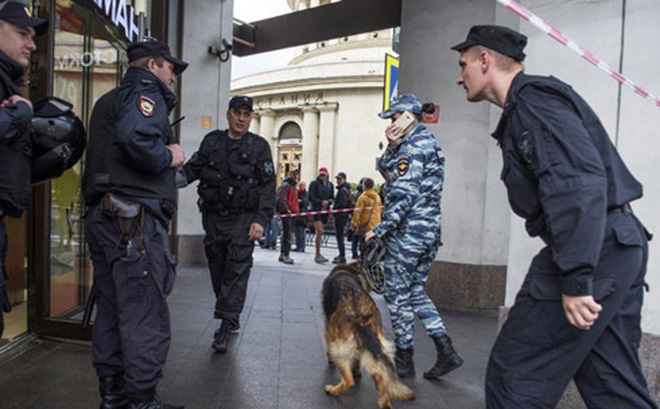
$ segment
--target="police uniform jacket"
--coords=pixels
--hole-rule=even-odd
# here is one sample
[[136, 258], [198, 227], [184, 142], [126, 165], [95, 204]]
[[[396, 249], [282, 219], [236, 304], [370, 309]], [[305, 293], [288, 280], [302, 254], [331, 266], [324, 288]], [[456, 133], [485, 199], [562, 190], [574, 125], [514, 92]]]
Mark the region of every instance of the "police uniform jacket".
[[378, 225], [373, 231], [376, 236], [385, 240], [408, 237], [412, 238], [421, 235], [427, 236], [427, 232], [434, 232], [439, 242], [441, 211], [440, 203], [444, 177], [445, 157], [434, 136], [422, 124], [418, 124], [406, 134], [400, 144], [394, 148], [388, 147], [378, 162], [379, 170], [387, 180], [386, 199], [386, 208]]
[[202, 141], [199, 149], [183, 167], [188, 184], [199, 179], [198, 191], [200, 198], [199, 204], [202, 211], [222, 214], [248, 212], [252, 214], [250, 223], [256, 222], [265, 228], [272, 218], [276, 204], [274, 168], [269, 144], [264, 138], [249, 131], [238, 140], [230, 138], [227, 130], [222, 131], [216, 130], [206, 135]]
[[176, 142], [167, 116], [176, 104], [176, 96], [154, 75], [148, 71], [137, 67], [129, 67], [120, 86], [101, 97], [94, 107], [90, 123], [89, 139], [86, 155], [86, 170], [84, 175], [82, 188], [85, 201], [89, 205], [97, 204], [106, 192], [110, 192], [133, 199], [147, 207], [157, 217], [167, 223], [175, 210], [175, 170], [170, 167], [172, 156], [166, 146]]
[[629, 172], [596, 115], [587, 104], [570, 86], [552, 77], [529, 76], [521, 72], [512, 81], [501, 118], [493, 135], [502, 149], [503, 165], [501, 177], [507, 189], [509, 202], [514, 212], [526, 220], [526, 228], [530, 237], [539, 236], [552, 248], [553, 258], [561, 272], [561, 289], [563, 294], [578, 296], [592, 294], [592, 274], [599, 260], [604, 237], [607, 213], [642, 196], [642, 186]]
[[[31, 184], [31, 158], [32, 148], [29, 129], [32, 113], [27, 103], [20, 102], [6, 107], [0, 107], [0, 211], [12, 217], [19, 217], [24, 209], [30, 208], [32, 189]], [[18, 88], [22, 84], [23, 68], [4, 53], [0, 51], [0, 102], [14, 95], [21, 94]]]

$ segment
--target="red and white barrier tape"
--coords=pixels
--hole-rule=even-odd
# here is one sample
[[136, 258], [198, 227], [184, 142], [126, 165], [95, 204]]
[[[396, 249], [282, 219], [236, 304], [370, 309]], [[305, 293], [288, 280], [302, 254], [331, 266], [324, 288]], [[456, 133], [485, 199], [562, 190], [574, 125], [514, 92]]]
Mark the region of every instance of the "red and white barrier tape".
[[596, 66], [608, 74], [616, 80], [632, 89], [635, 93], [652, 102], [660, 108], [660, 99], [637, 85], [629, 78], [612, 68], [599, 58], [582, 47], [567, 37], [563, 35], [560, 31], [546, 23], [539, 17], [514, 0], [496, 0], [501, 4], [505, 6], [538, 28], [542, 30], [558, 42], [574, 51], [590, 63]]
[[312, 215], [317, 215], [337, 213], [353, 212], [353, 211], [361, 209], [371, 209], [374, 207], [364, 207], [360, 208], [356, 208], [336, 209], [316, 211], [280, 214], [275, 215], [272, 217], [279, 218], [294, 217]]

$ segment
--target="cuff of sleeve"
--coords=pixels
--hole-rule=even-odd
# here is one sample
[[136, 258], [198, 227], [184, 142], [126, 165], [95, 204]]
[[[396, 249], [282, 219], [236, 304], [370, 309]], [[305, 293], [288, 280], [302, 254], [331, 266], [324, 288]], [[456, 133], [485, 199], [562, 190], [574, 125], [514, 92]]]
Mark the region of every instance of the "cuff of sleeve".
[[571, 296], [586, 296], [593, 295], [593, 278], [592, 276], [593, 270], [589, 268], [579, 268], [562, 275], [561, 280], [561, 288], [563, 294]]

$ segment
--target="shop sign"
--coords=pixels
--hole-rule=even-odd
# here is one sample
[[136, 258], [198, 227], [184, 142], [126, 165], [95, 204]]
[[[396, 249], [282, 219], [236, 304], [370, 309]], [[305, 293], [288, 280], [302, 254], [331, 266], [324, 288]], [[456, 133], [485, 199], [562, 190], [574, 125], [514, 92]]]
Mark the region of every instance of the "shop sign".
[[114, 25], [124, 30], [127, 39], [132, 42], [137, 41], [139, 37], [139, 28], [133, 6], [127, 5], [125, 0], [94, 0], [94, 2], [99, 9], [109, 18], [110, 18]]

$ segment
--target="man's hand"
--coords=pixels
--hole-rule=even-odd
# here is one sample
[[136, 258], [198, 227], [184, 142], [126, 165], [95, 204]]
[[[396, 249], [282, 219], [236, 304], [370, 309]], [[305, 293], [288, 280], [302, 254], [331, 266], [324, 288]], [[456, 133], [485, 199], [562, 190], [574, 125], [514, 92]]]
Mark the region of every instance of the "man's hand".
[[251, 241], [255, 241], [261, 239], [262, 235], [263, 235], [264, 229], [260, 224], [255, 222], [251, 224], [249, 232], [249, 237], [247, 238]]
[[374, 235], [373, 231], [370, 231], [366, 233], [364, 238], [365, 242], [375, 237], [375, 233]]
[[601, 305], [595, 302], [593, 296], [570, 296], [562, 294], [562, 305], [567, 319], [571, 325], [583, 330], [589, 330], [598, 318], [599, 313], [602, 309]]
[[322, 209], [327, 209], [329, 206], [329, 201], [327, 200], [323, 200], [322, 203]]
[[170, 150], [172, 158], [171, 162], [170, 167], [177, 168], [183, 165], [185, 161], [185, 156], [182, 149], [179, 144], [171, 144], [166, 146], [168, 150]]
[[405, 129], [399, 126], [392, 122], [385, 130], [385, 135], [388, 142], [389, 147], [394, 149], [398, 146], [401, 141], [401, 137], [405, 134]]
[[16, 94], [14, 94], [7, 99], [2, 101], [0, 104], [1, 107], [5, 107], [16, 104], [16, 103], [21, 102], [25, 102], [29, 107], [31, 111], [33, 110], [33, 106], [31, 101], [29, 99], [25, 98], [20, 95]]

